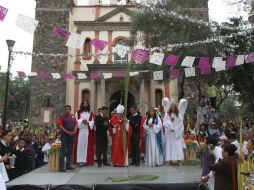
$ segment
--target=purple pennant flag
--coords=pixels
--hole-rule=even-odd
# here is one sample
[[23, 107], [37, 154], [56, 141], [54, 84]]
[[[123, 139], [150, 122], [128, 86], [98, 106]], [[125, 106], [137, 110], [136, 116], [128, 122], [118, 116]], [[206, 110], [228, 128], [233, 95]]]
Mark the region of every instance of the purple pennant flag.
[[179, 60], [180, 56], [176, 55], [172, 54], [174, 55], [170, 55], [166, 58], [165, 63], [165, 64], [173, 66], [173, 67], [176, 66], [177, 61]]
[[254, 61], [254, 53], [248, 53], [250, 54], [246, 55], [245, 59], [246, 63], [253, 63]]
[[43, 71], [39, 73], [39, 76], [44, 79], [48, 79], [49, 77], [49, 73], [47, 71]]
[[146, 61], [147, 60], [148, 60], [149, 55], [147, 51], [145, 50], [139, 49], [135, 49], [137, 50], [132, 51], [131, 58], [134, 60], [142, 63]]
[[201, 74], [202, 75], [211, 74], [211, 65], [209, 63], [210, 58], [208, 57], [200, 57], [199, 61], [199, 65], [198, 66], [200, 70]]
[[90, 74], [90, 79], [95, 80], [100, 78], [99, 73], [96, 71], [92, 71]]
[[52, 32], [53, 32], [54, 35], [61, 37], [68, 38], [70, 34], [70, 32], [60, 28], [54, 27]]
[[91, 40], [90, 44], [94, 45], [97, 49], [101, 51], [107, 46], [108, 42], [106, 41], [101, 40], [97, 39], [92, 39], [94, 40]]
[[120, 78], [125, 77], [125, 73], [122, 71], [117, 71], [115, 74], [116, 77]]
[[169, 78], [172, 79], [178, 79], [180, 75], [180, 70], [178, 69], [173, 69], [175, 70], [171, 70], [169, 73]]
[[65, 81], [66, 80], [71, 79], [73, 79], [73, 77], [72, 73], [65, 73], [64, 76]]
[[3, 21], [8, 11], [8, 9], [4, 7], [0, 6], [0, 20]]
[[237, 66], [236, 63], [236, 61], [237, 57], [235, 56], [228, 56], [227, 59], [227, 66], [228, 68], [232, 68]]
[[21, 78], [25, 78], [26, 76], [25, 72], [21, 71], [17, 71], [18, 77]]

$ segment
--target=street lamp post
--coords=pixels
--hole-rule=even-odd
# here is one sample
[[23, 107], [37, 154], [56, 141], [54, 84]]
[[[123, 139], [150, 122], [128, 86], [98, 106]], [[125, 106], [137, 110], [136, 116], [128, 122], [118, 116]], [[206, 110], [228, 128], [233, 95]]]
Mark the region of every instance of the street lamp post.
[[252, 0], [251, 7], [251, 11], [249, 15], [248, 19], [252, 26], [254, 25], [254, 0]]
[[4, 105], [3, 120], [3, 128], [4, 130], [6, 126], [7, 116], [7, 107], [8, 103], [7, 102], [8, 98], [8, 94], [9, 80], [10, 71], [11, 63], [10, 65], [11, 59], [11, 55], [13, 47], [15, 43], [15, 41], [11, 40], [6, 40], [7, 45], [8, 47], [9, 55], [8, 60], [8, 64], [6, 76], [6, 83], [5, 94]]

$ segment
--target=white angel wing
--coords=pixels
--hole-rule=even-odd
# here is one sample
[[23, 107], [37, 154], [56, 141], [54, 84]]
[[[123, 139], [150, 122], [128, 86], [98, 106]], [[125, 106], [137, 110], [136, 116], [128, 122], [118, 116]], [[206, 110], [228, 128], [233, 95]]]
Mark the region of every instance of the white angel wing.
[[181, 99], [179, 103], [178, 109], [179, 107], [179, 112], [183, 117], [185, 113], [187, 108], [188, 102], [186, 99]]
[[165, 96], [162, 100], [162, 105], [164, 109], [164, 113], [167, 113], [170, 107], [170, 102], [168, 98], [166, 97]]

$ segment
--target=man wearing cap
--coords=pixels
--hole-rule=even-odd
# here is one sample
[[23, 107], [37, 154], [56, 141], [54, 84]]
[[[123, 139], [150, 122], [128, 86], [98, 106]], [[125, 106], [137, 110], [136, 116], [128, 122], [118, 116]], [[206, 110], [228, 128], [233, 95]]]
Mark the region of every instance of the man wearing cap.
[[[125, 108], [124, 107], [123, 105], [118, 105], [116, 111], [117, 113], [111, 117], [113, 118], [110, 119], [110, 123], [113, 128], [112, 131], [112, 144], [111, 159], [113, 166], [123, 167], [128, 165], [128, 161], [127, 144], [127, 135], [126, 133], [125, 142], [124, 141], [123, 134], [124, 126], [128, 132], [129, 124], [129, 123], [123, 113]], [[124, 150], [124, 146], [126, 146], [126, 153]]]

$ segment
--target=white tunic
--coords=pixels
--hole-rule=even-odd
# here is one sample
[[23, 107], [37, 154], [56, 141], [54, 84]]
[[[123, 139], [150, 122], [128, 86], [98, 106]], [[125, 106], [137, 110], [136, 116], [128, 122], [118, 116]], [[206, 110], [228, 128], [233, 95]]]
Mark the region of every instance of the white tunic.
[[[91, 129], [93, 129], [94, 124], [94, 120], [89, 121], [90, 116], [90, 112], [82, 112], [80, 115], [80, 119], [78, 119], [78, 125], [79, 131], [77, 147], [77, 163], [85, 163], [87, 159], [87, 155], [88, 141], [89, 130], [88, 127]], [[88, 125], [83, 123], [83, 120], [87, 120], [89, 123]], [[77, 115], [76, 113], [76, 118], [78, 118]]]
[[143, 126], [145, 130], [146, 135], [145, 150], [145, 165], [150, 166], [159, 166], [163, 164], [163, 153], [162, 155], [159, 151], [159, 148], [157, 144], [156, 138], [156, 134], [161, 131], [162, 127], [162, 124], [160, 119], [158, 116], [158, 123], [156, 126], [154, 123], [153, 127], [149, 128], [149, 125], [146, 124], [146, 120]]
[[[1, 162], [0, 165], [0, 189], [2, 190], [6, 190], [6, 185], [5, 183], [9, 181], [8, 175], [6, 171], [5, 166], [3, 162]], [[0, 157], [1, 159], [1, 155]]]
[[[183, 120], [179, 117], [176, 116], [175, 113], [172, 113], [170, 117], [167, 113], [165, 116], [163, 120], [163, 125], [165, 129], [166, 142], [165, 149], [165, 161], [173, 161], [184, 160], [184, 154], [183, 149], [185, 148], [185, 144], [182, 136], [183, 130]], [[170, 118], [171, 117], [175, 119], [172, 122]]]

